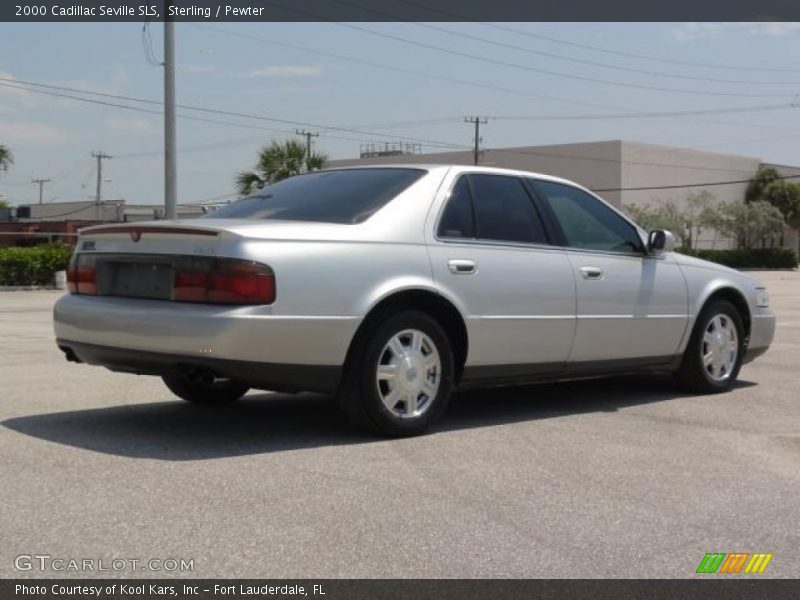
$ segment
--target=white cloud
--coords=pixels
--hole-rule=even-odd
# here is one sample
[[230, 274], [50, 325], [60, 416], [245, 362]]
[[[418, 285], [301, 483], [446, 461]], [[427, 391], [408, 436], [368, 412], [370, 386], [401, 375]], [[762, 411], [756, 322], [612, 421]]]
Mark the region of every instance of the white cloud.
[[694, 22], [684, 23], [670, 30], [667, 35], [676, 42], [689, 42], [695, 40], [720, 37], [724, 34], [730, 32], [743, 33], [750, 36], [786, 36], [800, 33], [800, 23], [796, 22], [765, 22], [725, 23], [700, 23]]
[[272, 65], [240, 73], [234, 76], [241, 78], [266, 78], [289, 77], [313, 77], [321, 75], [323, 69], [318, 65]]
[[54, 127], [41, 123], [12, 121], [0, 121], [0, 138], [10, 147], [34, 146], [43, 147], [60, 145], [68, 141], [69, 137], [66, 133]]

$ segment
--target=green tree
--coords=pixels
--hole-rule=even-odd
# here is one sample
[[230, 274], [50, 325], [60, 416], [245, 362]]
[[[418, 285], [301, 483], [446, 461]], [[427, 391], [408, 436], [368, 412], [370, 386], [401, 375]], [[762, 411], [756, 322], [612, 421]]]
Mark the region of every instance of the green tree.
[[677, 208], [674, 203], [668, 202], [663, 203], [657, 200], [657, 204], [651, 205], [640, 205], [632, 204], [623, 206], [623, 210], [630, 216], [632, 220], [645, 230], [650, 231], [656, 229], [666, 229], [679, 236], [679, 231], [683, 226]]
[[237, 191], [241, 195], [248, 195], [270, 184], [300, 173], [322, 169], [327, 160], [327, 156], [320, 153], [312, 152], [310, 156], [306, 156], [306, 146], [297, 140], [289, 140], [283, 142], [273, 141], [268, 145], [263, 147], [259, 154], [254, 170], [240, 172], [236, 178]]
[[688, 235], [689, 237], [686, 245], [690, 248], [694, 247], [702, 229], [702, 216], [705, 211], [716, 205], [717, 201], [716, 196], [708, 190], [701, 190], [703, 191], [689, 193], [686, 198], [687, 207]]
[[753, 203], [726, 202], [714, 207], [708, 207], [702, 212], [699, 220], [701, 225], [718, 231], [722, 236], [736, 239], [739, 248], [751, 248], [759, 244], [764, 247], [768, 241], [774, 241], [778, 239], [783, 231], [784, 223], [783, 215], [776, 207], [766, 202], [751, 202]]
[[6, 172], [12, 163], [13, 165], [13, 155], [8, 147], [4, 145], [0, 144], [0, 171]]
[[763, 196], [766, 202], [777, 208], [781, 213], [785, 222], [789, 227], [796, 228], [800, 227], [800, 185], [788, 182], [784, 179], [778, 179], [767, 185], [763, 192]]
[[747, 203], [765, 200], [763, 194], [765, 189], [772, 183], [782, 178], [777, 170], [771, 167], [760, 166], [756, 174], [751, 179], [748, 185], [745, 195], [745, 201]]
[[[750, 181], [747, 190], [745, 199], [747, 203], [760, 202], [765, 202], [777, 208], [782, 215], [785, 225], [795, 230], [800, 229], [800, 184], [790, 182], [781, 176], [774, 168], [762, 166], [757, 173]], [[779, 244], [783, 245], [783, 231], [781, 231]]]
[[708, 191], [687, 195], [685, 208], [681, 208], [673, 201], [657, 201], [652, 205], [626, 205], [622, 208], [633, 220], [643, 228], [649, 231], [656, 229], [664, 229], [672, 232], [680, 246], [692, 248], [696, 237], [696, 233], [700, 226], [699, 219], [700, 215], [705, 208], [713, 204], [715, 197]]

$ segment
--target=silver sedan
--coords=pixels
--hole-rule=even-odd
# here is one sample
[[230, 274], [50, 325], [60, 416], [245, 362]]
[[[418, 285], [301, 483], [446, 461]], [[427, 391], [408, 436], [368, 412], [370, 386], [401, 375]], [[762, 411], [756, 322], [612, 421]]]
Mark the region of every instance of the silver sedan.
[[397, 436], [422, 433], [442, 414], [454, 389], [598, 376], [644, 370], [671, 372], [690, 391], [706, 393], [731, 389], [742, 365], [768, 350], [776, 324], [764, 287], [740, 272], [673, 252], [672, 234], [662, 231], [645, 232], [593, 193], [569, 181], [533, 173], [465, 166], [383, 166], [318, 171], [283, 180], [200, 219], [97, 226], [82, 230], [68, 274], [70, 292], [57, 302], [54, 315], [57, 343], [69, 360], [108, 367], [114, 371], [161, 376], [172, 393], [194, 403], [225, 403], [238, 399], [249, 389], [334, 392], [345, 412], [355, 424]]

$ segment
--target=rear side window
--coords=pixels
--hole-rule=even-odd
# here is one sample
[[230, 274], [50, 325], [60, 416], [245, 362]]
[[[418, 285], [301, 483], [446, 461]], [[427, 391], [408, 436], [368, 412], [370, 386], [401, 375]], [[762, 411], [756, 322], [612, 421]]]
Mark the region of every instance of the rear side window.
[[531, 199], [520, 180], [515, 177], [490, 175], [469, 175], [474, 200], [479, 239], [546, 244], [547, 240], [543, 225], [534, 207]]
[[528, 193], [520, 180], [516, 177], [497, 175], [472, 174], [458, 178], [441, 218], [437, 232], [438, 237], [451, 238], [473, 238], [496, 241], [547, 244], [548, 240], [541, 220]]
[[425, 175], [426, 171], [419, 169], [393, 168], [371, 168], [367, 169], [347, 169], [315, 172], [294, 176], [266, 187], [255, 194], [237, 201], [204, 217], [209, 218], [264, 219], [357, 224], [366, 220], [391, 200]]
[[458, 238], [475, 238], [474, 212], [467, 177], [460, 177], [453, 188], [439, 224], [437, 235], [441, 237]]
[[596, 198], [578, 188], [554, 182], [536, 180], [535, 184], [555, 216], [565, 236], [569, 246], [583, 249], [618, 252], [643, 252], [642, 242], [635, 228], [627, 221]]

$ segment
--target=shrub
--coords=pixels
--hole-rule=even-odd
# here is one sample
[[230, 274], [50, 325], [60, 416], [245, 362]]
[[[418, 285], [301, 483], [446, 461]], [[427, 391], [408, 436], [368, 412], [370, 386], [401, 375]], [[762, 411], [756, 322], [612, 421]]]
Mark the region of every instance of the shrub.
[[0, 285], [11, 286], [29, 286], [33, 285], [50, 286], [54, 284], [54, 275], [56, 271], [66, 270], [73, 250], [72, 246], [56, 243], [29, 247], [0, 247]]
[[679, 252], [730, 267], [740, 269], [744, 268], [755, 269], [792, 269], [798, 267], [798, 256], [793, 250], [785, 248], [773, 248], [757, 249], [749, 248], [714, 250], [697, 250], [681, 248]]

